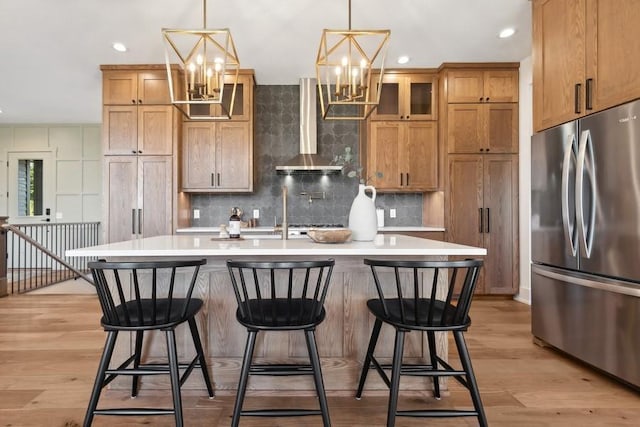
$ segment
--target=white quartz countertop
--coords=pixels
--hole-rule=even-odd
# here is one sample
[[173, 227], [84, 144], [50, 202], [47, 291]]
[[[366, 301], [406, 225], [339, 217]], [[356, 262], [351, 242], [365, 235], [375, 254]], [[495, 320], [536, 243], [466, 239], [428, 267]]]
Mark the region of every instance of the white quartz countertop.
[[[431, 231], [440, 232], [445, 231], [444, 227], [418, 226], [389, 226], [378, 228], [378, 231], [383, 232], [433, 232]], [[176, 229], [176, 234], [184, 234], [189, 233], [193, 234], [218, 233], [220, 229], [219, 227], [189, 227], [185, 228]], [[253, 233], [257, 234], [274, 232], [274, 226], [260, 226], [262, 227], [246, 228], [241, 228], [241, 234], [246, 233], [246, 234]]]
[[221, 256], [310, 256], [405, 256], [453, 255], [474, 256], [486, 255], [486, 249], [395, 234], [378, 234], [373, 242], [352, 242], [337, 244], [326, 244], [316, 243], [307, 237], [286, 240], [276, 239], [262, 239], [220, 240], [209, 235], [186, 235], [182, 234], [152, 237], [71, 250], [66, 250], [66, 256], [77, 257], [171, 257], [181, 256], [198, 257]]

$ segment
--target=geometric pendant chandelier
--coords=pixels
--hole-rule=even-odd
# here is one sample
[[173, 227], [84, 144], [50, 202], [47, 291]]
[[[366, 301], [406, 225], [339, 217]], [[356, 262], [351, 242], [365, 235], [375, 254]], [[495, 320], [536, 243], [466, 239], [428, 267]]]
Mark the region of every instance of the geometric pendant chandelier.
[[240, 65], [234, 43], [229, 29], [206, 29], [206, 0], [203, 0], [203, 29], [162, 29], [165, 46], [165, 56], [171, 102], [188, 118], [194, 120], [219, 120], [230, 119], [232, 114]]
[[[388, 40], [390, 35], [390, 30], [351, 30], [351, 0], [349, 0], [348, 30], [323, 30], [322, 36], [316, 62], [316, 69], [322, 117], [328, 120], [365, 120], [379, 104], [381, 90], [371, 90], [381, 87]], [[375, 80], [373, 74], [374, 69], [376, 73]]]

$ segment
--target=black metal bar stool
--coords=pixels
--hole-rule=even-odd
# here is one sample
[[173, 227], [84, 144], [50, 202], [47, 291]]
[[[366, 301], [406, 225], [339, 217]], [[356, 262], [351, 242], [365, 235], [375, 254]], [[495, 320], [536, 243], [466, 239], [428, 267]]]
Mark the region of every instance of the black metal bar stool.
[[[98, 261], [87, 264], [92, 272], [103, 314], [101, 324], [107, 333], [107, 337], [83, 426], [91, 426], [94, 415], [174, 415], [176, 426], [183, 426], [183, 418], [180, 388], [196, 366], [201, 369], [210, 399], [214, 395], [195, 318], [203, 305], [203, 300], [192, 297], [200, 266], [207, 260], [182, 261], [134, 262], [112, 262]], [[96, 409], [102, 389], [119, 375], [132, 375], [131, 397], [137, 397], [140, 375], [152, 375], [169, 374], [171, 382], [173, 409], [153, 408], [122, 408]], [[168, 363], [141, 364], [144, 331], [160, 330], [165, 333], [168, 357]], [[197, 354], [190, 363], [178, 363], [175, 334], [176, 327], [184, 322], [188, 323]], [[115, 369], [109, 367], [117, 336], [120, 331], [135, 332], [135, 346], [133, 354]], [[177, 296], [176, 282], [184, 282], [187, 286], [184, 296]], [[185, 369], [184, 373], [180, 377], [180, 369]]]
[[[326, 297], [334, 264], [334, 259], [319, 261], [255, 262], [239, 262], [228, 260], [227, 264], [238, 305], [236, 317], [240, 324], [247, 328], [248, 334], [231, 425], [237, 427], [241, 415], [280, 417], [285, 416], [321, 415], [325, 427], [331, 426], [318, 352], [315, 339], [315, 329], [325, 318], [324, 301]], [[320, 409], [284, 409], [242, 410], [249, 375], [312, 375], [319, 401]], [[254, 364], [252, 360], [257, 334], [261, 331], [291, 331], [294, 330], [304, 331], [310, 360], [310, 364]]]
[[[473, 416], [478, 418], [480, 426], [488, 426], [463, 334], [471, 324], [469, 311], [482, 260], [448, 261], [406, 261], [365, 259], [364, 263], [371, 267], [379, 298], [367, 301], [368, 310], [376, 317], [356, 394], [357, 399], [361, 398], [363, 389], [370, 367], [374, 367], [390, 390], [387, 419], [387, 427], [395, 426], [395, 416], [425, 417], [450, 417]], [[474, 410], [421, 410], [397, 411], [401, 375], [424, 376], [433, 378], [435, 399], [440, 399], [440, 386], [438, 378], [442, 376], [452, 376], [469, 390]], [[430, 356], [430, 365], [403, 364], [403, 350], [405, 334], [413, 331], [426, 332]], [[395, 341], [392, 365], [383, 365], [373, 356], [383, 322], [395, 328]], [[435, 332], [452, 332], [462, 368], [457, 370], [436, 354]], [[391, 369], [391, 378], [386, 374], [385, 369]]]

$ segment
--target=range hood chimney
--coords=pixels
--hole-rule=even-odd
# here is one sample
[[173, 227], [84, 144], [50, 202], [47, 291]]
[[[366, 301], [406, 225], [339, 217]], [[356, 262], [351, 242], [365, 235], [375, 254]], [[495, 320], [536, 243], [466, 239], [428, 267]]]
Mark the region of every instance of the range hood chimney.
[[312, 78], [300, 78], [300, 153], [283, 164], [275, 167], [278, 174], [337, 174], [342, 170], [342, 166], [336, 165], [332, 165], [330, 160], [325, 159], [317, 154], [317, 135], [316, 96], [317, 86], [316, 79]]

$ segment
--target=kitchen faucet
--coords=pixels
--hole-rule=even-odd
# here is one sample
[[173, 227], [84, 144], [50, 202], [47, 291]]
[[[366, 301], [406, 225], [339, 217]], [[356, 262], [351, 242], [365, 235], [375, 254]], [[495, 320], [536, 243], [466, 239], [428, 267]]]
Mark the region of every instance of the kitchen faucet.
[[288, 230], [287, 207], [287, 193], [288, 191], [287, 186], [282, 186], [282, 216], [283, 214], [282, 221], [281, 230], [282, 236], [282, 240], [288, 240]]

